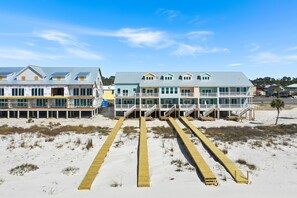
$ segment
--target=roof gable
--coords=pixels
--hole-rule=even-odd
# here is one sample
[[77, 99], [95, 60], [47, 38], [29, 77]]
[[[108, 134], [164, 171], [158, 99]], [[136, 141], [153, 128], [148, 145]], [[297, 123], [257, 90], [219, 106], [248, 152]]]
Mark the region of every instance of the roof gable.
[[30, 66], [25, 67], [16, 74], [16, 78], [28, 70], [29, 70], [38, 76], [43, 79], [44, 77], [45, 79], [46, 75], [45, 73], [40, 67], [36, 66], [28, 65]]

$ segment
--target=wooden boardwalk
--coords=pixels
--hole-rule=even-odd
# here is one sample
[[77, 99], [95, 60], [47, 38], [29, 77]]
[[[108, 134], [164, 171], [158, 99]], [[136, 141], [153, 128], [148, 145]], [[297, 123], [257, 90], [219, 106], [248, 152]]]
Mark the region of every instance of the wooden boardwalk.
[[137, 186], [140, 187], [150, 187], [150, 182], [149, 167], [148, 154], [147, 137], [147, 133], [146, 122], [145, 117], [141, 117], [140, 120], [140, 134], [139, 141], [138, 160], [138, 175]]
[[216, 185], [218, 184], [216, 178], [214, 174], [209, 167], [203, 158], [189, 138], [182, 129], [176, 122], [173, 118], [169, 118], [169, 120], [172, 125], [175, 129], [179, 136], [183, 142], [188, 151], [196, 165], [202, 176], [205, 184], [208, 185]]
[[78, 188], [78, 190], [90, 190], [91, 188], [91, 186], [99, 171], [110, 148], [122, 124], [125, 118], [123, 117], [121, 117], [118, 121], [99, 151], [92, 163], [85, 176]]
[[191, 123], [190, 123], [186, 117], [181, 117], [181, 118], [185, 125], [191, 129], [191, 130], [202, 142], [215, 156], [221, 163], [232, 176], [237, 183], [248, 183], [248, 179], [235, 165], [229, 158], [212, 143], [206, 136], [202, 133]]

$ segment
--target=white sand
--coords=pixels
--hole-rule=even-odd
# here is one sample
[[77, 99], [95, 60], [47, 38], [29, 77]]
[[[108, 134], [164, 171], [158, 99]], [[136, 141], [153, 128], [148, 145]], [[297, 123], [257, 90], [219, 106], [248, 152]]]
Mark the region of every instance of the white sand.
[[[220, 143], [219, 147], [228, 149], [228, 156], [234, 161], [240, 158], [257, 166], [257, 170], [253, 171], [250, 175], [251, 184], [247, 185], [235, 183], [231, 177], [219, 163], [214, 160], [201, 144], [196, 137], [191, 137], [197, 144], [198, 149], [218, 178], [219, 186], [205, 186], [195, 172], [184, 167], [182, 172], [176, 172], [177, 166], [171, 165], [171, 161], [177, 159], [187, 163], [187, 156], [183, 154], [176, 138], [170, 139], [157, 138], [152, 132], [148, 134], [149, 157], [151, 181], [151, 188], [140, 189], [136, 187], [137, 181], [137, 150], [138, 142], [137, 135], [126, 137], [120, 131], [115, 141], [123, 140], [123, 144], [116, 148], [114, 143], [90, 191], [78, 191], [77, 188], [88, 168], [106, 137], [99, 134], [67, 134], [56, 136], [53, 142], [45, 142], [46, 138], [33, 134], [29, 134], [0, 136], [0, 197], [105, 197], [136, 197], [241, 197], [296, 197], [297, 191], [297, 135], [275, 138], [276, 146], [266, 147], [264, 140], [263, 147], [252, 148], [252, 141], [242, 144], [238, 143], [228, 144]], [[26, 123], [27, 119], [0, 119], [0, 125], [28, 127], [35, 124], [47, 124], [51, 122], [59, 122], [63, 125], [72, 124], [94, 125], [112, 127], [117, 121], [99, 116], [91, 120], [87, 119], [63, 119], [37, 120], [33, 123]], [[275, 120], [276, 111], [256, 111], [257, 118], [254, 122], [246, 121], [242, 123], [220, 120], [213, 122], [192, 121], [195, 125], [208, 127], [216, 126], [251, 126], [273, 124]], [[39, 169], [21, 176], [10, 175], [8, 170], [24, 163], [30, 163], [38, 165]], [[281, 111], [279, 123], [284, 124], [297, 123], [297, 109]], [[68, 176], [62, 173], [63, 169], [70, 166], [76, 167], [80, 170], [75, 174]], [[164, 125], [168, 126], [167, 122], [155, 120], [147, 123], [148, 127]], [[128, 120], [124, 122], [124, 126], [139, 126], [139, 120]], [[93, 141], [94, 147], [88, 151], [84, 147], [90, 137]], [[109, 186], [115, 182], [123, 185], [122, 187], [114, 188]], [[237, 164], [244, 173], [249, 170], [246, 166]], [[36, 141], [41, 147], [30, 148]], [[75, 144], [78, 138], [82, 141], [80, 145]], [[24, 148], [20, 146], [24, 141]], [[286, 141], [289, 145], [282, 145]], [[194, 168], [190, 164], [187, 168]], [[223, 181], [225, 176], [227, 180]]]

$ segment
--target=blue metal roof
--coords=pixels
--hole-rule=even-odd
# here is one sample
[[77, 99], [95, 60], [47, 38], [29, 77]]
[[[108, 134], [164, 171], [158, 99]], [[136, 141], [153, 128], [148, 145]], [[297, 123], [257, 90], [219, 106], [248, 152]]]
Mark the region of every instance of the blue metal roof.
[[87, 72], [81, 72], [76, 75], [80, 77], [82, 76], [85, 77], [89, 75], [91, 73]]
[[53, 77], [65, 77], [69, 75], [71, 73], [69, 72], [56, 72], [51, 75]]
[[[169, 72], [175, 76], [172, 80], [163, 80], [162, 76], [168, 74], [168, 72], [117, 72], [115, 76], [115, 84], [139, 84], [140, 87], [163, 87], [161, 86], [173, 87], [177, 86], [182, 87], [196, 87], [194, 86], [203, 87], [224, 87], [222, 86], [231, 87], [245, 87], [243, 86], [249, 87], [253, 85], [245, 75], [241, 72], [186, 72], [193, 75], [191, 80], [183, 80], [179, 77], [186, 73], [184, 72]], [[157, 77], [153, 80], [144, 80], [143, 76], [148, 73], [152, 73]], [[202, 76], [204, 75], [211, 76], [210, 80], [198, 80], [198, 76]]]
[[[96, 67], [44, 67], [32, 66], [29, 66], [25, 67], [0, 67], [0, 73], [5, 72], [15, 73], [6, 79], [8, 80], [4, 80], [0, 81], [0, 85], [27, 85], [25, 84], [32, 85], [62, 85], [60, 84], [67, 85], [92, 85], [101, 74], [100, 73], [100, 68]], [[44, 76], [44, 78], [37, 80], [39, 81], [31, 80], [22, 81], [20, 80], [16, 80], [16, 76], [26, 69], [26, 68], [33, 69], [35, 72], [40, 73]], [[62, 81], [58, 81], [52, 80], [52, 74], [56, 74], [54, 73], [60, 73], [62, 74], [69, 73], [69, 75], [66, 79]], [[77, 79], [77, 75], [82, 72], [88, 72], [89, 74], [88, 78], [87, 78], [83, 81], [81, 81]], [[34, 70], [37, 69], [38, 71]]]

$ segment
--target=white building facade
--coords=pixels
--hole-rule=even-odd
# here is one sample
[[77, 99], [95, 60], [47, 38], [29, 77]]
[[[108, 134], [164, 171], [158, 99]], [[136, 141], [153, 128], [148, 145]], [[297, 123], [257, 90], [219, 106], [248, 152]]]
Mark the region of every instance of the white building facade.
[[99, 68], [83, 67], [77, 67], [73, 68], [69, 67], [50, 67], [29, 66], [21, 68], [12, 68], [0, 67], [0, 117], [7, 118], [14, 117], [18, 118], [22, 117], [29, 118], [48, 118], [53, 117], [57, 118], [62, 117], [66, 118], [73, 117], [92, 117], [98, 113], [102, 104], [103, 88], [101, 72]]

